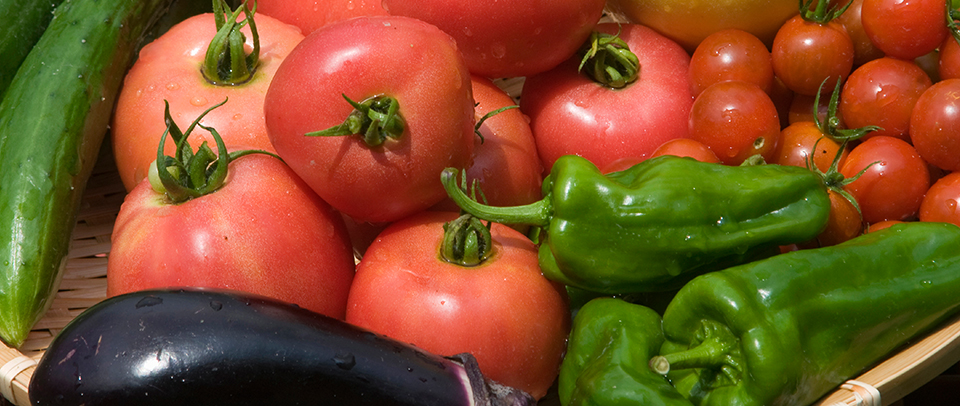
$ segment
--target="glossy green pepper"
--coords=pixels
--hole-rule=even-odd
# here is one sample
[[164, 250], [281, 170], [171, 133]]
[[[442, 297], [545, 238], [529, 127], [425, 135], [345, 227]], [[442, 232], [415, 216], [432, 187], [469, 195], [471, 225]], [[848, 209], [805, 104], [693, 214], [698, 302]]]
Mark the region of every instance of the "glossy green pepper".
[[552, 280], [591, 291], [609, 294], [674, 290], [696, 275], [753, 260], [783, 245], [811, 240], [826, 226], [830, 204], [826, 188], [818, 175], [804, 168], [778, 165], [727, 166], [671, 156], [662, 156], [644, 161], [626, 170], [605, 175], [583, 157], [568, 155], [557, 160], [543, 184], [543, 199], [530, 205], [511, 207], [492, 207], [475, 202], [457, 186], [457, 169], [447, 168], [441, 177], [448, 194], [465, 211], [481, 219], [508, 224], [524, 224], [539, 227], [544, 232], [540, 247], [540, 264], [545, 276]]
[[648, 367], [649, 358], [658, 353], [664, 341], [660, 315], [650, 308], [614, 298], [597, 298], [584, 305], [575, 317], [566, 354], [562, 363], [558, 380], [558, 393], [561, 404], [565, 406], [607, 406], [630, 405], [663, 406], [691, 406], [690, 402], [677, 391], [664, 376], [656, 373]]
[[652, 358], [650, 365], [656, 372], [667, 373], [678, 390], [697, 405], [807, 405], [877, 363], [911, 339], [933, 328], [960, 308], [960, 227], [949, 224], [912, 222], [869, 233], [835, 246], [792, 252], [697, 277], [682, 288], [667, 307], [662, 323], [666, 340], [659, 357]]

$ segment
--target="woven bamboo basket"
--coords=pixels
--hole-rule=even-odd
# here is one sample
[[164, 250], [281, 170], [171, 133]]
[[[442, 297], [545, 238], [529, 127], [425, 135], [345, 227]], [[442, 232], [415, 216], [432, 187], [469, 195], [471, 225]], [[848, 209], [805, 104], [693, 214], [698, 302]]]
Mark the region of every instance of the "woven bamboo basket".
[[[45, 349], [60, 330], [78, 314], [106, 297], [106, 268], [113, 225], [126, 193], [121, 182], [107, 140], [85, 192], [74, 232], [65, 274], [57, 294], [44, 318], [34, 327], [27, 340], [19, 349], [0, 345], [0, 391], [6, 400], [0, 398], [0, 406], [11, 404], [18, 406], [28, 406], [28, 388], [36, 363], [43, 355]], [[856, 405], [869, 406], [890, 405], [927, 383], [960, 361], [960, 315], [956, 315], [930, 333], [918, 339], [885, 361], [843, 385], [817, 402], [816, 406], [835, 406]], [[497, 83], [509, 94], [516, 95], [522, 86], [522, 80], [508, 80]], [[549, 395], [541, 402], [542, 406], [560, 405], [556, 397]]]

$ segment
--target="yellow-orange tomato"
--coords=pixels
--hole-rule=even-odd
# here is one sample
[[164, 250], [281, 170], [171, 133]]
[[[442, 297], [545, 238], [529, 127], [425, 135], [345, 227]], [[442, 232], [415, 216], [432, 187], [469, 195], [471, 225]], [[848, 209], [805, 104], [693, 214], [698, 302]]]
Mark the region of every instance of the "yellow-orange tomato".
[[713, 1], [697, 0], [609, 0], [608, 5], [615, 14], [619, 14], [632, 22], [648, 26], [679, 43], [691, 54], [702, 40], [712, 33], [729, 28], [741, 29], [757, 36], [769, 47], [778, 29], [789, 19], [798, 13], [798, 3], [793, 0], [717, 0]]

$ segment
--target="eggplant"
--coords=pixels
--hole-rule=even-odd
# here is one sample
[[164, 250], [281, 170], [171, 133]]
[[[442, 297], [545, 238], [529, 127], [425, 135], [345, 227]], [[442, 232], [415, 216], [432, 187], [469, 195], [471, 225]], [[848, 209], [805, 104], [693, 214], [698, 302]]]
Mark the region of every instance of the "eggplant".
[[57, 335], [39, 362], [29, 385], [31, 405], [165, 405], [318, 405], [517, 406], [537, 404], [535, 399], [521, 390], [503, 386], [484, 377], [471, 354], [441, 356], [332, 318], [275, 299], [222, 289], [166, 289], [135, 292], [109, 298], [82, 312]]

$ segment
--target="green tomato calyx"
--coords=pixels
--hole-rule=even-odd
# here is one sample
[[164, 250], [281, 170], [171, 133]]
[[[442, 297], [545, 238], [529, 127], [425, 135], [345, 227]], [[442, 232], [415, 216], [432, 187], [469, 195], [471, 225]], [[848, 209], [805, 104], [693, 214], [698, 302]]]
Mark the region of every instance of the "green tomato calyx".
[[[217, 31], [208, 47], [201, 70], [205, 79], [212, 84], [220, 86], [228, 86], [239, 85], [250, 81], [259, 65], [260, 44], [258, 32], [254, 19], [256, 4], [253, 10], [247, 9], [245, 0], [236, 10], [231, 11], [225, 0], [213, 0], [213, 7]], [[245, 49], [246, 36], [239, 30], [248, 24], [252, 35], [253, 45], [252, 53], [246, 54]], [[237, 19], [242, 11], [245, 16], [239, 23]]]
[[305, 136], [340, 136], [361, 135], [364, 142], [371, 147], [382, 145], [388, 139], [399, 139], [405, 130], [407, 124], [399, 112], [400, 107], [397, 98], [381, 95], [370, 97], [360, 102], [356, 102], [345, 95], [341, 95], [355, 108], [342, 123], [324, 130], [306, 133]]
[[612, 35], [594, 31], [584, 46], [581, 51], [582, 59], [578, 69], [596, 82], [615, 89], [623, 88], [637, 80], [641, 69], [638, 57], [629, 48], [626, 42], [617, 35]]

